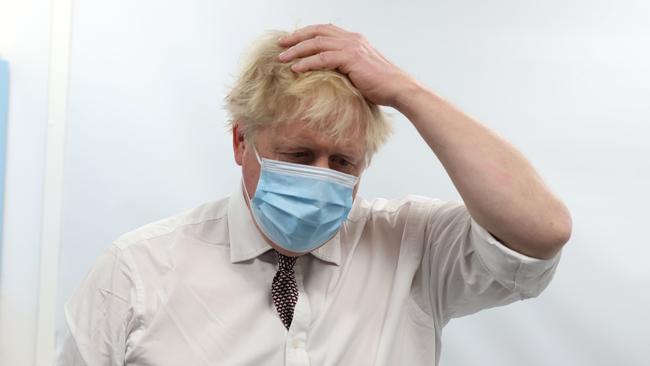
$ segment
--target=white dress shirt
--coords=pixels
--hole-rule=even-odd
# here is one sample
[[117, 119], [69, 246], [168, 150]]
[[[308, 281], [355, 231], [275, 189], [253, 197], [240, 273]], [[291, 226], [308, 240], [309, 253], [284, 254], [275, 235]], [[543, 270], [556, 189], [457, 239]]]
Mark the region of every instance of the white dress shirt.
[[295, 268], [299, 296], [290, 330], [285, 329], [274, 307], [270, 293], [271, 283], [277, 268], [277, 259], [253, 223], [240, 186], [231, 197], [208, 203], [168, 218], [146, 225], [119, 237], [97, 262], [64, 307], [68, 330], [59, 352], [58, 365], [79, 366], [137, 365], [141, 366], [226, 365], [435, 365], [439, 361], [441, 329], [450, 319], [473, 313], [479, 310], [537, 296], [551, 280], [560, 256], [546, 261], [528, 257], [505, 247], [472, 219], [464, 205], [416, 196], [395, 200], [376, 199], [370, 202], [357, 197], [347, 220], [339, 233], [319, 249], [298, 258]]

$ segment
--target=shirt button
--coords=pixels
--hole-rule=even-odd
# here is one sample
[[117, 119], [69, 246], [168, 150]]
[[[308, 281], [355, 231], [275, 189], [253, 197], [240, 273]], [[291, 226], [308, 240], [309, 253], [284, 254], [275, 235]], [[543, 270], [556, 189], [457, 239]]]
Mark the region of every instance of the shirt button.
[[296, 339], [293, 339], [291, 343], [292, 348], [296, 349], [300, 348], [301, 344], [300, 340]]

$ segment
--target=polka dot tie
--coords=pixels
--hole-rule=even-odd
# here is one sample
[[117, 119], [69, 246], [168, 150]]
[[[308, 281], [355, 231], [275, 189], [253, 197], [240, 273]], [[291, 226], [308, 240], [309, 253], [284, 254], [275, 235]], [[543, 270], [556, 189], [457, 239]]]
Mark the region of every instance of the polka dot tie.
[[297, 257], [290, 257], [275, 251], [278, 258], [278, 270], [273, 278], [271, 290], [272, 298], [280, 318], [286, 329], [289, 329], [293, 317], [294, 309], [298, 299], [298, 291], [295, 278], [295, 273], [293, 268], [295, 264]]

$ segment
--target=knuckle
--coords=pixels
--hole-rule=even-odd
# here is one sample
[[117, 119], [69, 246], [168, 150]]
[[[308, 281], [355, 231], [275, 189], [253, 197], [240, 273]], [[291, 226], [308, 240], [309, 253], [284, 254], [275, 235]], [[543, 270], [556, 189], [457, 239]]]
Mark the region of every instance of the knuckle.
[[329, 65], [329, 63], [331, 60], [331, 58], [329, 54], [324, 52], [322, 52], [318, 54], [321, 62], [326, 65]]
[[314, 37], [314, 44], [318, 47], [322, 47], [324, 44], [324, 39], [325, 37], [320, 35], [316, 35], [318, 36]]

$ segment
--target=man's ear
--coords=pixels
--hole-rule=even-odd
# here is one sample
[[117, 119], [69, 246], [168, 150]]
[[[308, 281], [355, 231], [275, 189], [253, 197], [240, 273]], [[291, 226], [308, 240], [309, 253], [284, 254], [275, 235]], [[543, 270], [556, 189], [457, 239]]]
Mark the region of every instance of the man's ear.
[[237, 164], [241, 166], [242, 165], [245, 147], [244, 137], [239, 128], [239, 125], [236, 123], [233, 127], [232, 131], [233, 135], [233, 147], [234, 157]]

